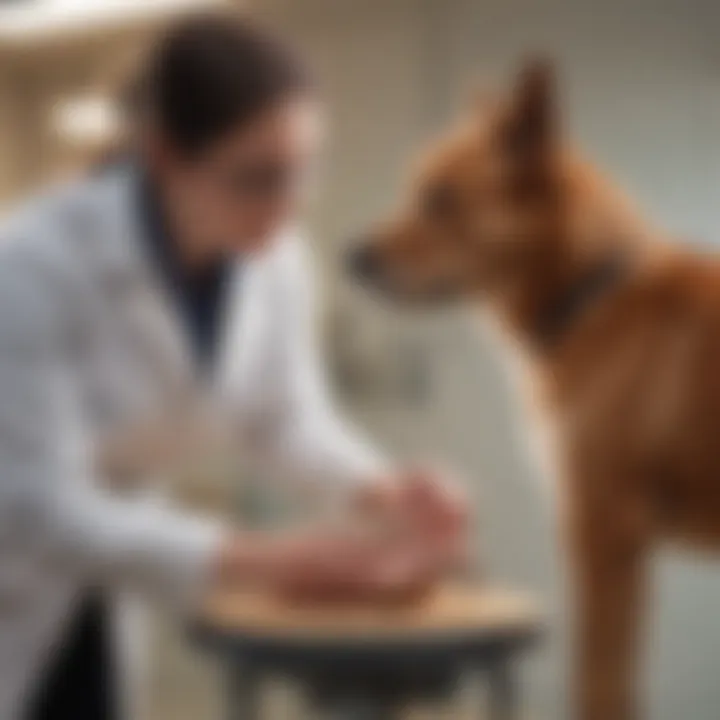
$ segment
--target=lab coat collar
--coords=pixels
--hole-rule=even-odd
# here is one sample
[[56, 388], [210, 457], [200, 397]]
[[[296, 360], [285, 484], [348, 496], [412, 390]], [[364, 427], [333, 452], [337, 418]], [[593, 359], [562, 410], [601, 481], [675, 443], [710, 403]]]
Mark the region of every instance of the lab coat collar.
[[[189, 386], [198, 384], [201, 379], [193, 357], [193, 353], [170, 291], [150, 250], [150, 244], [144, 236], [146, 232], [138, 206], [139, 190], [142, 177], [140, 168], [134, 162], [126, 162], [104, 172], [96, 181], [103, 226], [97, 236], [104, 238], [99, 249], [97, 266], [101, 281], [117, 302], [132, 304], [142, 316], [140, 324], [145, 328], [144, 334], [163, 356], [156, 359], [159, 367], [174, 367], [177, 374], [176, 381]], [[240, 280], [240, 263], [236, 262], [233, 267], [228, 297], [237, 298], [237, 284]], [[229, 301], [225, 308], [224, 327], [234, 322], [240, 303]], [[223, 329], [217, 354], [218, 361], [224, 358], [226, 334]], [[221, 363], [217, 362], [208, 374], [211, 383]]]

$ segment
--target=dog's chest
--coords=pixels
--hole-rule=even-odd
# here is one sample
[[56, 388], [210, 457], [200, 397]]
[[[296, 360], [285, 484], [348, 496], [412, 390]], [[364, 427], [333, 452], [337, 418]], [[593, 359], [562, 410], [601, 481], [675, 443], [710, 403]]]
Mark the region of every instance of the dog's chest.
[[524, 410], [527, 424], [527, 433], [529, 450], [532, 461], [538, 469], [538, 474], [545, 485], [549, 486], [555, 493], [557, 489], [558, 479], [562, 471], [563, 464], [562, 460], [564, 448], [563, 436], [556, 418], [551, 413], [535, 404], [527, 402]]
[[562, 470], [562, 459], [565, 446], [564, 438], [559, 417], [549, 404], [543, 393], [544, 387], [533, 368], [514, 352], [511, 361], [513, 384], [515, 393], [517, 416], [523, 427], [523, 437], [527, 447], [529, 460], [543, 484], [555, 492], [557, 488], [557, 480]]

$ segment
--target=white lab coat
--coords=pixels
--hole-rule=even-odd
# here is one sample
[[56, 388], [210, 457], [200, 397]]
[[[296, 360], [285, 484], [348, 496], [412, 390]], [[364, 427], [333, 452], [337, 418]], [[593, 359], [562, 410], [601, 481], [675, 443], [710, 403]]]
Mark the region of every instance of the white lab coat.
[[[219, 524], [134, 495], [119, 496], [108, 489], [97, 458], [131, 427], [160, 426], [193, 428], [175, 447], [185, 448], [187, 438], [202, 436], [199, 426], [212, 425], [239, 451], [283, 476], [343, 483], [358, 482], [376, 472], [381, 464], [374, 452], [336, 419], [326, 398], [313, 343], [310, 285], [301, 243], [292, 232], [279, 237], [264, 256], [240, 262], [234, 275], [218, 360], [208, 381], [199, 381], [177, 317], [141, 241], [135, 202], [136, 173], [129, 165], [46, 194], [10, 217], [0, 232], [0, 719], [15, 719], [43, 669], [50, 649], [60, 640], [81, 589], [99, 582], [115, 597], [122, 628], [120, 665], [126, 669], [141, 637], [121, 599], [129, 595], [152, 596], [188, 613], [206, 588], [209, 563], [226, 530]], [[131, 702], [125, 715], [134, 719], [137, 706]], [[124, 695], [134, 701], [129, 683]]]

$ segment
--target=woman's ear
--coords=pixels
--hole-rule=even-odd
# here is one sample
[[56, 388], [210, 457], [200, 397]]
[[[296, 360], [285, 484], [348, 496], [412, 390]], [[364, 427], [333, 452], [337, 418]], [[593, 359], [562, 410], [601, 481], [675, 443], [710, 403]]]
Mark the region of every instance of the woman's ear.
[[554, 146], [559, 130], [556, 83], [554, 68], [548, 60], [535, 60], [526, 64], [520, 74], [514, 91], [505, 125], [505, 140], [508, 151], [517, 159], [535, 159], [541, 157]]

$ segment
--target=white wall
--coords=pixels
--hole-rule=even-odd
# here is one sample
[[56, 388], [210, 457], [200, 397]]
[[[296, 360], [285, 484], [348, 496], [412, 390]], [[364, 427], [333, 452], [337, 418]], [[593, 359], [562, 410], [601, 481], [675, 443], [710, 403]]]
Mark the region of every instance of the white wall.
[[[265, 5], [303, 40], [325, 68], [336, 117], [337, 137], [330, 163], [327, 192], [314, 222], [324, 262], [333, 270], [342, 240], [362, 227], [392, 199], [406, 154], [457, 105], [458, 89], [473, 74], [502, 78], [527, 53], [549, 50], [560, 62], [574, 132], [603, 165], [621, 180], [657, 221], [681, 235], [711, 242], [720, 240], [720, 159], [716, 148], [720, 125], [720, 57], [717, 38], [720, 25], [720, 6], [691, 0], [624, 1], [444, 0], [306, 0], [302, 3], [266, 0]], [[389, 445], [401, 452], [444, 455], [465, 471], [482, 499], [482, 540], [490, 577], [529, 586], [545, 596], [558, 620], [562, 620], [560, 563], [555, 544], [551, 507], [526, 456], [522, 425], [513, 407], [498, 356], [485, 339], [475, 337], [466, 318], [443, 319], [431, 328], [432, 356], [437, 368], [432, 403], [407, 409], [358, 403], [357, 411]], [[715, 720], [720, 706], [720, 567], [683, 558], [662, 560], [658, 569], [657, 615], [651, 631], [649, 687], [653, 720]], [[530, 676], [532, 717], [556, 720], [563, 714], [560, 691], [565, 671], [560, 644], [562, 621]], [[404, 321], [359, 301], [338, 284], [338, 298], [354, 307], [375, 331], [407, 325]]]

